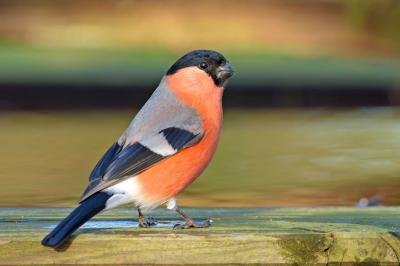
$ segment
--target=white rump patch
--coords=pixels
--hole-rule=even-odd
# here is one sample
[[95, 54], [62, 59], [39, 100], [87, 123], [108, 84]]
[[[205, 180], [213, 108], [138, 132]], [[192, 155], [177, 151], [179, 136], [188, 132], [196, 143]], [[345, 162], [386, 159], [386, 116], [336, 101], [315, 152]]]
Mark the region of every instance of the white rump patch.
[[142, 187], [135, 175], [134, 176], [124, 181], [101, 191], [112, 195], [105, 204], [105, 208], [102, 212], [116, 208], [122, 206], [122, 205], [133, 204], [137, 207], [140, 207], [141, 210], [144, 211], [153, 209], [162, 204], [166, 202], [164, 200], [157, 202], [153, 202], [143, 198], [141, 191], [142, 191]]
[[168, 142], [165, 138], [163, 133], [159, 133], [159, 134], [151, 136], [139, 141], [140, 144], [148, 148], [152, 151], [163, 156], [169, 156], [174, 154], [177, 152]]
[[176, 197], [172, 199], [171, 199], [166, 202], [167, 209], [175, 210], [177, 206], [177, 199]]
[[123, 205], [134, 203], [135, 205], [139, 201], [141, 186], [137, 180], [135, 176], [101, 191], [109, 194], [113, 196], [108, 199], [105, 205], [107, 207], [102, 211], [113, 209]]

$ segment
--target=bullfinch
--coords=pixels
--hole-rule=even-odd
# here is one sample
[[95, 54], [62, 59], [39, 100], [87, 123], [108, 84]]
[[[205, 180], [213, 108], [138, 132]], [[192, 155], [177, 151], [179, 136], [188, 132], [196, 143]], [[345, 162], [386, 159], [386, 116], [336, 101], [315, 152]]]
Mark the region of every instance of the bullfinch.
[[166, 202], [167, 208], [176, 211], [185, 219], [186, 223], [175, 225], [179, 228], [186, 229], [191, 227], [202, 228], [210, 226], [210, 222], [196, 223], [176, 206], [177, 196], [203, 172], [210, 162], [217, 148], [220, 136], [223, 117], [222, 106], [222, 98], [224, 87], [229, 79], [235, 72], [224, 56], [217, 52], [208, 50], [196, 50], [185, 55], [176, 62], [172, 66], [163, 77], [158, 87], [133, 120], [127, 129], [102, 157], [89, 176], [89, 184], [79, 201], [80, 205], [49, 234], [41, 241], [42, 245], [50, 246], [57, 249], [74, 231], [98, 213], [113, 209], [125, 204], [133, 204], [137, 207], [139, 214], [139, 226], [148, 227], [157, 223], [152, 219], [146, 219], [140, 211], [150, 210]]

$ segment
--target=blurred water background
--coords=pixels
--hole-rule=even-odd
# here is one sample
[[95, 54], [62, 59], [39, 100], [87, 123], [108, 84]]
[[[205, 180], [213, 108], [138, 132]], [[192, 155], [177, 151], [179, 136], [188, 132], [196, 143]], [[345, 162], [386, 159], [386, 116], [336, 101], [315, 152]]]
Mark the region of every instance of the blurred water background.
[[380, 195], [383, 205], [400, 205], [400, 2], [396, 0], [331, 0], [201, 1], [64, 1], [36, 0], [24, 1], [0, 0], [0, 207], [28, 206], [74, 206], [86, 187], [89, 174], [102, 155], [124, 131], [136, 113], [152, 93], [168, 68], [185, 53], [198, 49], [216, 50], [225, 55], [236, 71], [224, 94], [224, 123], [219, 148], [212, 162], [203, 175], [184, 191], [178, 199], [180, 206], [299, 206], [352, 205], [361, 199]]

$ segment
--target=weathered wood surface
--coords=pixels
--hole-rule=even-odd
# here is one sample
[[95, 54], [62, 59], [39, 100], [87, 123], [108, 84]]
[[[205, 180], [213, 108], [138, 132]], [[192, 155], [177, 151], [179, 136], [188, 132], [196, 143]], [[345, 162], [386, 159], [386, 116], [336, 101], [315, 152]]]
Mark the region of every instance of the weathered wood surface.
[[[213, 220], [212, 227], [204, 229], [190, 229], [186, 230], [172, 229], [172, 225], [162, 225], [151, 228], [137, 228], [137, 212], [132, 208], [122, 208], [96, 216], [87, 229], [80, 229], [65, 243], [56, 250], [43, 246], [39, 243], [45, 235], [50, 232], [49, 226], [54, 226], [70, 212], [73, 208], [0, 208], [0, 264], [150, 264], [271, 264], [322, 265], [399, 265], [400, 253], [400, 207], [355, 208], [351, 207], [323, 207], [319, 208], [183, 208], [186, 213], [199, 221], [209, 219]], [[161, 208], [145, 214], [151, 215], [158, 221], [177, 221], [181, 220], [178, 214]]]

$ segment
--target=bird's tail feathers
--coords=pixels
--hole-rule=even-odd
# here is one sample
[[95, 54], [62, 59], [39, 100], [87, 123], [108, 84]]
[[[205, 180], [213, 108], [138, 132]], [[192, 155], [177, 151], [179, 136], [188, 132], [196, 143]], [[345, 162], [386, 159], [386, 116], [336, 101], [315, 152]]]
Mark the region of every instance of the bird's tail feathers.
[[59, 224], [57, 226], [54, 230], [43, 239], [41, 243], [42, 245], [51, 246], [52, 248], [56, 248], [62, 244], [68, 237], [82, 225], [87, 221], [100, 212], [104, 210], [106, 202], [112, 195], [102, 192], [98, 192], [93, 195], [87, 199]]

